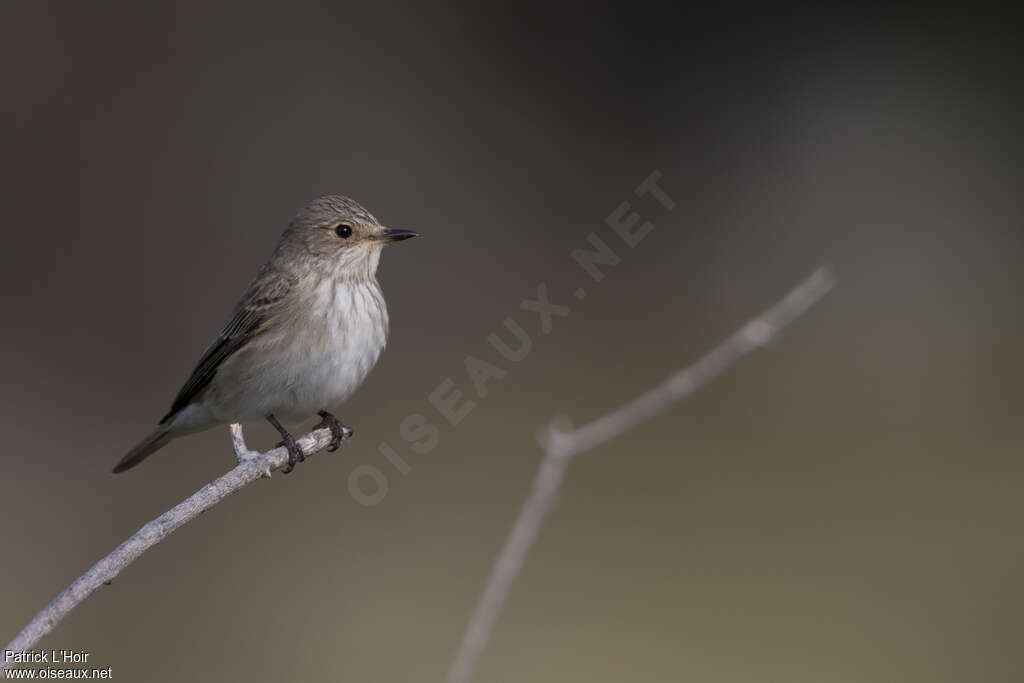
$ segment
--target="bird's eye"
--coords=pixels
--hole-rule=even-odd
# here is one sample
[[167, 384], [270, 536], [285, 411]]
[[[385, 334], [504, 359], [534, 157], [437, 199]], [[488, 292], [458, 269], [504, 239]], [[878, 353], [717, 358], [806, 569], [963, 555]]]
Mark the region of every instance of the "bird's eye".
[[351, 226], [346, 224], [340, 224], [334, 229], [337, 235], [342, 238], [346, 238], [350, 237], [353, 231]]

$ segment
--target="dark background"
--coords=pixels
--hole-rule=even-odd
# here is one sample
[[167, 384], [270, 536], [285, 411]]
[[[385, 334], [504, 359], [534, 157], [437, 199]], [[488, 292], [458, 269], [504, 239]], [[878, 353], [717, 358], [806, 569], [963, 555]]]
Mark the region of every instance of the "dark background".
[[[41, 646], [86, 650], [119, 680], [441, 680], [481, 586], [539, 462], [535, 430], [559, 413], [581, 422], [606, 412], [691, 361], [824, 262], [836, 267], [839, 289], [777, 341], [657, 420], [578, 461], [509, 601], [477, 675], [480, 681], [1005, 680], [1021, 673], [1024, 525], [1021, 402], [1024, 397], [1020, 179], [1022, 110], [1017, 29], [993, 13], [701, 10], [629, 5], [490, 3], [486, 8], [397, 6], [4, 2], [2, 6], [3, 188], [2, 311], [0, 641], [6, 642], [47, 601], [134, 530], [233, 465], [226, 427], [177, 441], [138, 469], [115, 477], [108, 470], [157, 420], [294, 211], [319, 193], [350, 194], [388, 224], [425, 235], [386, 251], [379, 274], [393, 319], [390, 346], [360, 392], [338, 412], [357, 434], [341, 451], [249, 487], [179, 531], [74, 611]], [[444, 422], [425, 397], [447, 377], [468, 397], [467, 354], [498, 363], [509, 372], [456, 428]], [[594, 285], [568, 257], [593, 231], [618, 249], [623, 262]], [[521, 364], [502, 362], [485, 341], [509, 315], [530, 331], [535, 347]], [[624, 248], [602, 221], [627, 199], [657, 227], [635, 249]], [[540, 283], [574, 311], [543, 336], [536, 316], [518, 309]], [[397, 429], [410, 413], [422, 413], [441, 428], [441, 442], [429, 455], [412, 454]], [[358, 504], [348, 477], [358, 464], [376, 467], [388, 478], [387, 496], [375, 507]], [[677, 205], [670, 213], [632, 190], [656, 168]], [[403, 476], [376, 451], [390, 443], [412, 468]], [[268, 426], [252, 425], [249, 445], [265, 449], [276, 440]]]

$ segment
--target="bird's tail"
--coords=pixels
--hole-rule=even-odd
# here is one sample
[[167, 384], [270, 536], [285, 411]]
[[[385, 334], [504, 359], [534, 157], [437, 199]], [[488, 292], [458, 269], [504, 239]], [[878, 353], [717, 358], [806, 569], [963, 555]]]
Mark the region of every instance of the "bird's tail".
[[173, 438], [169, 432], [168, 425], [160, 424], [150, 434], [124, 456], [113, 469], [113, 473], [120, 473], [133, 467], [164, 446]]

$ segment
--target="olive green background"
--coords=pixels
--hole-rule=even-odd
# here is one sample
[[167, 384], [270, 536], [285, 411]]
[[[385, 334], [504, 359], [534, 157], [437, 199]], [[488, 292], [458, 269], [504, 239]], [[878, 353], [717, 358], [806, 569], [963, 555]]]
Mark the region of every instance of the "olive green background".
[[[3, 4], [3, 85], [2, 414], [0, 640], [6, 642], [47, 601], [134, 530], [233, 465], [226, 427], [177, 441], [135, 471], [113, 477], [108, 469], [159, 417], [296, 208], [319, 193], [348, 193], [392, 227], [420, 230], [424, 238], [387, 248], [379, 274], [393, 319], [390, 346], [362, 389], [338, 412], [357, 434], [338, 454], [316, 456], [291, 475], [258, 482], [172, 535], [73, 612], [40, 646], [86, 650], [119, 681], [244, 680], [441, 681], [478, 592], [540, 460], [535, 431], [555, 415], [591, 420], [685, 366], [824, 262], [836, 268], [840, 285], [817, 309], [692, 399], [573, 463], [560, 501], [523, 571], [478, 671], [477, 681], [1005, 681], [1021, 675], [1024, 590], [1022, 275], [1019, 48], [1011, 24], [990, 15], [807, 11], [686, 13], [665, 7], [499, 3], [473, 10], [459, 6], [204, 5], [12, 2]], [[569, 258], [593, 231], [623, 259], [595, 284]], [[508, 316], [529, 332], [534, 346], [520, 363], [503, 362], [485, 340]], [[624, 200], [656, 227], [635, 249], [625, 247], [603, 221]], [[426, 398], [446, 378], [477, 405], [457, 427], [447, 424]], [[360, 505], [349, 492], [349, 474], [360, 464], [380, 469], [389, 489], [379, 505]], [[413, 453], [398, 431], [403, 418], [418, 412], [438, 427], [441, 441], [428, 454]], [[572, 311], [543, 335], [537, 316], [519, 307], [540, 285]], [[470, 355], [508, 371], [478, 399], [464, 369]], [[670, 212], [632, 190], [655, 169], [677, 205]], [[277, 440], [268, 426], [252, 425], [249, 445], [265, 449]], [[377, 451], [386, 441], [410, 467], [404, 475]]]

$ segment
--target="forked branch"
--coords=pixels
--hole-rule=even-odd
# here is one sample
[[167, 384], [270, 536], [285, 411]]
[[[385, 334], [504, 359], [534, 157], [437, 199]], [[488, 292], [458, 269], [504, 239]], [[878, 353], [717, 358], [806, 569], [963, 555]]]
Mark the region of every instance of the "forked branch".
[[835, 278], [829, 270], [822, 267], [773, 306], [748, 322], [692, 365], [675, 373], [658, 386], [617, 409], [575, 430], [570, 430], [556, 421], [540, 436], [544, 455], [530, 491], [516, 520], [506, 539], [471, 617], [446, 679], [447, 683], [469, 683], [508, 596], [511, 586], [518, 576], [526, 557], [554, 503], [569, 462], [574, 456], [588, 451], [643, 423], [703, 387], [748, 353], [770, 341], [786, 326], [813, 306], [834, 286]]

